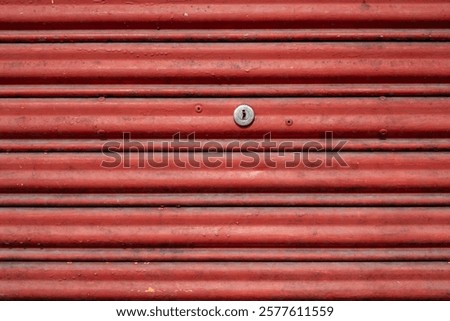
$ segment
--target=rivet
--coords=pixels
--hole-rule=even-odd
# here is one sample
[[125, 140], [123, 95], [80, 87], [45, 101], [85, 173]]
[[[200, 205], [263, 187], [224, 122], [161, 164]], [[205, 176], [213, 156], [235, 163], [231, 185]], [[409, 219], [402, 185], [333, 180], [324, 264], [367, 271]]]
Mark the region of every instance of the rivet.
[[379, 132], [381, 140], [382, 139], [386, 139], [386, 138], [388, 131], [385, 129], [381, 129]]
[[195, 106], [195, 110], [197, 113], [201, 113], [202, 111], [203, 110], [201, 105], [197, 105]]

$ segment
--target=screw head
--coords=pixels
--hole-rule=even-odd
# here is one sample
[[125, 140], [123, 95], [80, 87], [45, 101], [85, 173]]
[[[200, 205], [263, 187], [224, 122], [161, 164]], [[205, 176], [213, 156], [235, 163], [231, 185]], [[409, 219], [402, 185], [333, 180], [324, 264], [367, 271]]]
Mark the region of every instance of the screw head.
[[252, 124], [255, 116], [254, 111], [249, 105], [241, 104], [235, 109], [234, 114], [234, 120], [237, 125], [242, 127], [246, 127]]

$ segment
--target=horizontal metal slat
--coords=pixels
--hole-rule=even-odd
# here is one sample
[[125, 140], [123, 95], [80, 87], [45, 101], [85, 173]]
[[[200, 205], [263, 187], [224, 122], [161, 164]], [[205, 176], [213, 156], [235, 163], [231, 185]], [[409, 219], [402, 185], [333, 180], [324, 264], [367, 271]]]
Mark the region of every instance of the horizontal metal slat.
[[0, 83], [9, 85], [94, 84], [243, 84], [301, 84], [320, 83], [337, 84], [360, 83], [366, 84], [381, 83], [450, 83], [450, 43], [359, 43], [355, 42], [343, 43], [295, 43], [162, 43], [42, 44], [0, 44]]
[[30, 3], [26, 1], [2, 2], [0, 13], [0, 41], [186, 41], [213, 40], [250, 41], [291, 40], [350, 39], [354, 40], [375, 39], [421, 39], [448, 40], [450, 11], [448, 7], [448, 1], [435, 1], [413, 0], [393, 2], [374, 0], [364, 2], [327, 0], [321, 1], [292, 1], [288, 0], [273, 2], [249, 0], [243, 1], [189, 1], [188, 3], [176, 1], [134, 1], [126, 4], [121, 1], [109, 1], [105, 3], [97, 3], [85, 0], [81, 1], [62, 0], [51, 2], [41, 0]]
[[188, 248], [184, 247], [156, 248], [137, 248], [7, 248], [0, 248], [0, 261], [19, 261], [84, 262], [222, 262], [230, 261], [241, 262], [312, 262], [342, 262], [419, 261], [450, 261], [450, 248], [445, 247], [423, 248], [414, 247], [392, 248], [293, 248], [272, 247], [268, 248], [223, 248]]
[[216, 97], [220, 98], [227, 97], [323, 97], [331, 96], [336, 97], [374, 97], [387, 96], [391, 97], [412, 96], [427, 97], [450, 96], [450, 85], [437, 83], [421, 84], [408, 83], [404, 84], [391, 84], [387, 83], [369, 84], [347, 83], [349, 84], [272, 84], [268, 85], [262, 84], [254, 85], [242, 84], [238, 85], [214, 84], [193, 85], [185, 84], [172, 85], [156, 84], [149, 85], [141, 84], [112, 84], [104, 85], [100, 84], [94, 85], [79, 84], [73, 85], [13, 85], [4, 84], [0, 86], [0, 97], [5, 98], [32, 98], [59, 97], [63, 98], [74, 97], [153, 97], [168, 98]]
[[[450, 138], [450, 98], [281, 98], [175, 99], [0, 99], [0, 138], [103, 138], [122, 138], [125, 132], [130, 133], [131, 138], [171, 138], [178, 133], [187, 135], [195, 132], [195, 137], [201, 139], [252, 138], [256, 137], [262, 139], [264, 135], [270, 133], [272, 138], [304, 138], [325, 139], [325, 132], [332, 132], [334, 138], [369, 138], [373, 139], [412, 138]], [[255, 122], [249, 127], [244, 129], [236, 125], [233, 118], [234, 109], [242, 103], [249, 104], [255, 110]], [[384, 135], [379, 134], [383, 129]]]
[[[312, 163], [303, 162], [300, 154], [288, 153], [284, 156], [272, 156], [269, 161], [263, 154], [254, 152], [250, 154], [241, 154], [207, 155], [200, 153], [139, 154], [125, 153], [121, 163], [120, 155], [91, 153], [78, 154], [64, 153], [45, 154], [41, 153], [0, 154], [0, 191], [25, 193], [62, 192], [112, 192], [116, 193], [133, 192], [288, 192], [420, 192], [450, 193], [450, 158], [447, 152], [434, 153], [430, 152], [416, 153], [342, 153], [341, 157], [347, 166], [333, 160], [329, 161], [331, 166], [326, 166], [328, 156], [323, 153], [311, 153], [309, 161], [315, 162], [316, 168], [312, 168]], [[291, 168], [284, 166], [291, 163]]]
[[375, 247], [441, 246], [448, 247], [450, 243], [450, 211], [448, 207], [396, 208], [283, 208], [266, 207], [262, 208], [68, 208], [0, 208], [0, 217], [2, 221], [0, 228], [0, 244], [5, 247], [107, 247], [150, 246], [231, 247], [247, 246], [286, 247], [336, 246]]
[[8, 43], [76, 42], [194, 42], [247, 42], [270, 41], [383, 41], [450, 41], [450, 29], [439, 28], [419, 29], [353, 28], [326, 29], [322, 28], [310, 29], [303, 28], [293, 29], [281, 29], [262, 29], [182, 29], [167, 29], [163, 30], [139, 29], [113, 29], [69, 30], [65, 29], [57, 30], [0, 30], [0, 42]]
[[77, 299], [81, 296], [85, 299], [151, 299], [155, 300], [176, 299], [301, 299], [449, 299], [450, 266], [447, 262], [409, 263], [245, 263], [220, 262], [215, 263], [171, 263], [0, 263], [0, 294], [2, 298], [29, 299]]
[[[373, 0], [365, 4], [358, 1], [350, 1], [342, 2], [337, 0], [315, 1], [288, 1], [270, 2], [257, 0], [233, 1], [211, 1], [207, 3], [198, 0], [187, 3], [176, 1], [134, 1], [134, 5], [126, 4], [119, 0], [111, 1], [107, 3], [97, 3], [87, 0], [62, 0], [52, 5], [43, 0], [31, 3], [23, 0], [12, 3], [3, 2], [1, 20], [3, 28], [13, 25], [15, 30], [25, 29], [29, 26], [51, 28], [58, 24], [69, 26], [77, 25], [87, 29], [90, 23], [101, 30], [101, 24], [110, 26], [114, 24], [119, 25], [123, 28], [132, 28], [138, 24], [144, 25], [147, 30], [165, 23], [173, 28], [182, 29], [182, 24], [193, 27], [197, 24], [204, 28], [210, 28], [213, 23], [217, 29], [226, 28], [227, 23], [235, 27], [237, 22], [243, 24], [249, 29], [261, 27], [269, 29], [268, 23], [285, 29], [294, 25], [304, 28], [308, 26], [308, 22], [320, 26], [338, 27], [335, 24], [344, 23], [355, 27], [368, 26], [372, 27], [383, 26], [390, 22], [393, 27], [415, 27], [418, 22], [423, 26], [448, 27], [447, 21], [450, 16], [450, 11], [446, 5], [449, 1], [412, 0], [393, 3], [380, 0]], [[39, 14], [35, 13], [39, 9]]]
[[[33, 138], [15, 139], [0, 139], [0, 152], [96, 152], [107, 151], [107, 147], [105, 138], [90, 139], [38, 139]], [[381, 136], [377, 139], [345, 139], [345, 144], [340, 145], [342, 151], [351, 151], [355, 152], [366, 151], [450, 151], [450, 140], [445, 138], [419, 139], [385, 139]], [[313, 144], [318, 151], [331, 151], [336, 148], [338, 141], [334, 141], [322, 139], [296, 139], [292, 138], [284, 139], [271, 139], [271, 146], [265, 145], [264, 139], [252, 138], [254, 139], [239, 139], [242, 151], [257, 151], [261, 152], [271, 150], [278, 150], [284, 146], [286, 147], [286, 142], [292, 145], [289, 151], [307, 151], [307, 147]], [[129, 151], [134, 152], [141, 151], [164, 152], [173, 152], [176, 148], [168, 144], [168, 139], [136, 139], [132, 138], [129, 143], [114, 139], [109, 141], [120, 142], [114, 145], [114, 151]], [[219, 151], [224, 151], [231, 152], [235, 151], [236, 139], [214, 139], [214, 147]], [[180, 143], [186, 151], [207, 151], [211, 144], [211, 140], [205, 139], [196, 139], [198, 147], [187, 143]], [[180, 140], [186, 142], [186, 137]]]
[[221, 194], [213, 193], [143, 193], [129, 194], [125, 193], [111, 194], [98, 193], [94, 194], [85, 193], [75, 194], [53, 194], [49, 193], [33, 194], [22, 194], [0, 193], [0, 206], [9, 207], [92, 207], [98, 206], [107, 207], [134, 207], [138, 206], [159, 207], [189, 207], [268, 206], [290, 207], [295, 206], [383, 206], [450, 206], [450, 193], [405, 193], [401, 194], [393, 193], [291, 193], [225, 193]]

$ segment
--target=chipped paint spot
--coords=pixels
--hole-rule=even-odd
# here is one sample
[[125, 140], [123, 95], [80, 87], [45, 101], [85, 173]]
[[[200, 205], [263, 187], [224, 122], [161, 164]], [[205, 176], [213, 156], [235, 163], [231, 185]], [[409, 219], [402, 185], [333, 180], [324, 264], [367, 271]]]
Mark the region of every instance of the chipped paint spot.
[[363, 1], [361, 5], [361, 9], [364, 11], [370, 10], [370, 5], [365, 2], [367, 1]]
[[144, 291], [147, 293], [154, 293], [155, 291], [153, 288], [149, 287], [147, 287], [149, 288]]

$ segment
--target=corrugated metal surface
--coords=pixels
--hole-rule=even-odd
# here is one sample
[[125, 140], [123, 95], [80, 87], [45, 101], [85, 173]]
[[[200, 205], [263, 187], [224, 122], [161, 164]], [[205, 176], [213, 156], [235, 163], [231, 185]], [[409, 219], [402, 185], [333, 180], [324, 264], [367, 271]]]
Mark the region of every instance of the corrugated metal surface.
[[249, 299], [292, 299], [302, 297], [317, 299], [335, 299], [339, 298], [358, 299], [440, 299], [448, 296], [450, 266], [446, 262], [406, 263], [315, 263], [308, 262], [282, 263], [215, 262], [189, 263], [184, 262], [160, 263], [56, 263], [44, 263], [5, 263], [0, 268], [3, 280], [0, 284], [0, 292], [10, 298], [79, 299], [82, 293], [84, 299], [115, 299], [119, 298], [142, 299]]
[[267, 246], [276, 245], [282, 247], [295, 246], [299, 244], [306, 246], [328, 246], [332, 247], [347, 246], [420, 246], [450, 244], [448, 215], [449, 211], [444, 208], [315, 208], [274, 208], [270, 207], [258, 208], [194, 208], [117, 208], [99, 209], [95, 208], [75, 209], [34, 208], [4, 209], [0, 212], [3, 222], [0, 234], [4, 243], [13, 246], [75, 246], [97, 247], [146, 246], [239, 246], [244, 244], [250, 246]]
[[[270, 132], [273, 139], [322, 139], [326, 131], [332, 131], [334, 138], [351, 139], [380, 139], [380, 130], [386, 129], [385, 138], [396, 139], [427, 138], [431, 139], [450, 138], [450, 108], [447, 98], [431, 98], [269, 98], [259, 99], [255, 98], [175, 99], [128, 99], [122, 98], [100, 99], [2, 99], [0, 109], [2, 116], [0, 120], [0, 133], [3, 138], [11, 139], [18, 138], [64, 139], [85, 138], [121, 139], [124, 133], [130, 133], [131, 138], [153, 138], [170, 140], [174, 134], [180, 132], [181, 138], [195, 132], [196, 139], [230, 139], [243, 138], [262, 139], [263, 135]], [[236, 125], [232, 116], [235, 108], [242, 102], [249, 104], [255, 109], [256, 118], [253, 124], [244, 130]], [[196, 111], [197, 107], [202, 109], [201, 114]], [[289, 125], [285, 122], [289, 119], [293, 122]]]
[[[450, 1], [263, 1], [259, 0], [221, 1], [131, 1], [48, 0], [44, 1], [0, 1], [0, 299], [450, 299], [450, 34]], [[235, 124], [232, 112], [240, 104], [250, 105], [257, 115], [252, 125], [243, 129]], [[321, 165], [302, 162], [290, 167], [312, 142], [313, 152], [308, 155]], [[125, 160], [118, 166], [104, 167], [119, 151]], [[345, 162], [326, 162], [343, 140], [339, 154]], [[182, 149], [165, 144], [179, 134]], [[165, 167], [156, 167], [143, 158], [151, 156], [154, 163], [167, 163]], [[241, 164], [255, 159], [266, 160], [249, 167]], [[267, 161], [268, 151], [281, 152]], [[271, 145], [266, 145], [266, 133], [271, 133]], [[237, 151], [235, 143], [242, 144], [243, 154]], [[197, 146], [188, 140], [194, 132]], [[333, 142], [324, 133], [333, 132]]]
[[[0, 155], [1, 173], [3, 178], [0, 182], [0, 192], [39, 193], [44, 190], [48, 192], [114, 192], [118, 193], [135, 192], [303, 192], [415, 192], [450, 193], [450, 157], [448, 152], [398, 153], [387, 152], [381, 153], [349, 153], [345, 153], [346, 168], [334, 162], [332, 166], [312, 168], [303, 163], [293, 168], [284, 168], [286, 161], [294, 161], [293, 153], [272, 158], [273, 166], [259, 162], [255, 168], [246, 168], [239, 165], [247, 160], [245, 155], [221, 156], [209, 155], [208, 162], [218, 165], [208, 167], [202, 154], [176, 153], [160, 153], [153, 155], [155, 163], [162, 163], [167, 160], [168, 167], [153, 167], [148, 163], [139, 159], [134, 153], [129, 156], [129, 167], [110, 168], [102, 166], [102, 162], [110, 160], [100, 153], [69, 154], [65, 153], [35, 154], [24, 153]], [[315, 153], [314, 159], [326, 161], [322, 153]], [[177, 164], [178, 160], [186, 163], [185, 168], [180, 168]], [[198, 163], [199, 166], [187, 163], [189, 158]]]
[[121, 0], [94, 1], [88, 0], [3, 0], [0, 15], [3, 30], [0, 34], [0, 40], [5, 41], [192, 41], [204, 41], [225, 40], [229, 41], [280, 40], [370, 40], [374, 39], [389, 40], [415, 40], [419, 39], [448, 40], [450, 36], [448, 21], [450, 17], [450, 9], [446, 0], [411, 0], [393, 1], [377, 0], [361, 1], [315, 0], [300, 1], [294, 0], [267, 1], [257, 0], [211, 0], [207, 1], [197, 0], [190, 1], [160, 0], [156, 1], [136, 0], [125, 2]]

